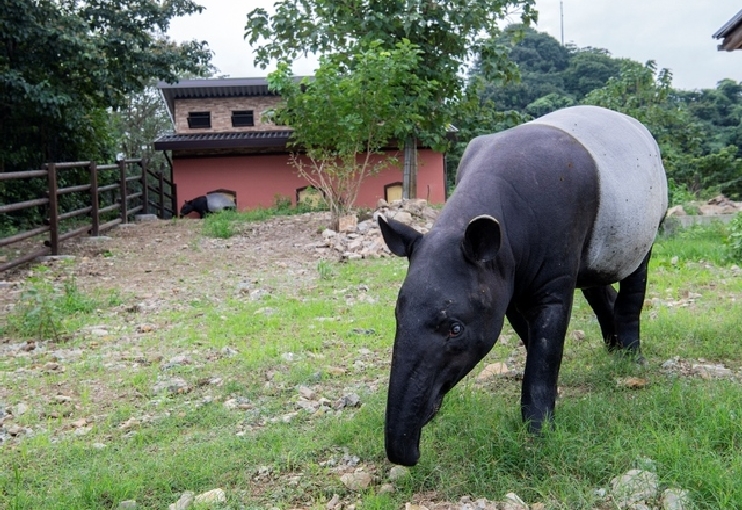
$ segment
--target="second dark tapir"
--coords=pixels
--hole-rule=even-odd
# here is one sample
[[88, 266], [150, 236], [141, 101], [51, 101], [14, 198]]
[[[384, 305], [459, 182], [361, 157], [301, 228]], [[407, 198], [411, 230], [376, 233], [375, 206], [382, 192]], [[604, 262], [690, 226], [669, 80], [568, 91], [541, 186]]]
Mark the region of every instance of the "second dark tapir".
[[[646, 128], [633, 118], [595, 106], [580, 106], [564, 109], [507, 131], [474, 139], [464, 153], [457, 174], [457, 187], [430, 231], [424, 235], [400, 223], [378, 217], [383, 237], [392, 253], [409, 258], [409, 271], [399, 292], [396, 308], [396, 334], [392, 358], [385, 423], [385, 447], [391, 462], [410, 466], [418, 463], [421, 430], [437, 412], [444, 396], [494, 347], [506, 317], [528, 350], [521, 395], [521, 414], [532, 432], [537, 432], [554, 416], [558, 376], [575, 288], [581, 288], [598, 319], [607, 347], [640, 352], [639, 319], [645, 293], [648, 261], [654, 239], [667, 208], [667, 183], [657, 144]], [[620, 282], [618, 293], [610, 284]]]

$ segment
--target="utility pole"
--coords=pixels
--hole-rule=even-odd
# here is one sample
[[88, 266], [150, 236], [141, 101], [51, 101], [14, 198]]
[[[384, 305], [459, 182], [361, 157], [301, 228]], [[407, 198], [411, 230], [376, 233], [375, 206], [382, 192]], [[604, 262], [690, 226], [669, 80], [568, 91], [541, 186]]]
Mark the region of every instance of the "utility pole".
[[561, 41], [561, 45], [564, 46], [564, 26], [563, 5], [563, 0], [560, 0], [560, 29]]

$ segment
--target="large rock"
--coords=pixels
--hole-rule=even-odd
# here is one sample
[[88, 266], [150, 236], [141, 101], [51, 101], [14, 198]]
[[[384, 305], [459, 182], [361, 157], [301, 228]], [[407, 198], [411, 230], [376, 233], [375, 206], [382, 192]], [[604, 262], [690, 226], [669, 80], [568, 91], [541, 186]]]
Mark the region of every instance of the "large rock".
[[382, 214], [388, 218], [394, 219], [411, 226], [424, 233], [429, 230], [438, 214], [438, 211], [430, 207], [423, 198], [413, 200], [397, 200], [389, 204], [385, 200], [380, 200], [373, 219], [368, 219], [355, 223], [342, 224], [338, 232], [326, 228], [322, 233], [323, 240], [306, 246], [309, 249], [314, 249], [321, 253], [334, 252], [339, 254], [341, 260], [349, 260], [361, 258], [373, 258], [390, 256], [390, 252], [384, 242], [376, 220], [376, 214]]

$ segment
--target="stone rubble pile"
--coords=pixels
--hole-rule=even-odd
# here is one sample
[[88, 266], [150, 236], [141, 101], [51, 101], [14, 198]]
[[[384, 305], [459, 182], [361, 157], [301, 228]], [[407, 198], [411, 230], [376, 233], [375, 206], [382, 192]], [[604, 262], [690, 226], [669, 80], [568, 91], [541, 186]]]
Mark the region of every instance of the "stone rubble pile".
[[[723, 195], [719, 195], [710, 199], [705, 203], [700, 204], [695, 201], [692, 205], [696, 206], [700, 215], [714, 216], [726, 214], [735, 214], [742, 211], [742, 202], [735, 202], [731, 200]], [[680, 216], [685, 216], [689, 214], [682, 205], [677, 205], [669, 208], [666, 215], [667, 217]]]
[[339, 231], [325, 229], [322, 234], [323, 241], [309, 244], [307, 248], [316, 250], [322, 255], [338, 254], [341, 260], [384, 257], [392, 255], [384, 242], [375, 218], [379, 213], [388, 219], [392, 219], [411, 226], [422, 233], [426, 233], [432, 226], [438, 212], [429, 206], [425, 199], [406, 199], [396, 200], [389, 203], [382, 199], [378, 203], [373, 217], [362, 221], [350, 221], [346, 222], [341, 219]]

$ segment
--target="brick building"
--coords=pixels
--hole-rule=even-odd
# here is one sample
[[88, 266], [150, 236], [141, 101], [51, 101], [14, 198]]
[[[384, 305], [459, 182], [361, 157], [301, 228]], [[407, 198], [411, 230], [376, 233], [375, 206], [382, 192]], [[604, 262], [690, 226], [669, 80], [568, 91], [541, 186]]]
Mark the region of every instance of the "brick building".
[[[297, 175], [296, 171], [289, 161], [290, 150], [286, 148], [291, 132], [290, 128], [275, 125], [265, 119], [263, 115], [279, 102], [280, 98], [269, 91], [264, 78], [222, 78], [214, 79], [184, 80], [174, 84], [160, 83], [158, 87], [166, 104], [176, 131], [161, 137], [155, 141], [155, 150], [170, 151], [173, 182], [177, 184], [179, 203], [215, 189], [224, 189], [236, 191], [238, 209], [272, 206], [277, 196], [288, 197], [295, 203], [309, 184]], [[418, 153], [417, 198], [424, 198], [433, 203], [443, 203], [445, 199], [446, 180], [444, 155], [420, 146]], [[403, 158], [403, 150], [389, 149], [398, 159], [397, 166], [389, 167], [365, 180], [356, 202], [357, 206], [373, 207], [381, 197], [389, 200], [401, 197]]]

